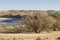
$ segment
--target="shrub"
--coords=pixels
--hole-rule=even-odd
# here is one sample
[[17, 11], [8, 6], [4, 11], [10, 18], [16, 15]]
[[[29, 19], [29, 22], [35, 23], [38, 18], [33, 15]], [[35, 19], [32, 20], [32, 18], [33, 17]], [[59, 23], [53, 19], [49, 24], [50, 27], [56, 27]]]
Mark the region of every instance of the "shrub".
[[1, 38], [1, 40], [6, 40], [3, 38]]
[[36, 40], [42, 40], [39, 36]]

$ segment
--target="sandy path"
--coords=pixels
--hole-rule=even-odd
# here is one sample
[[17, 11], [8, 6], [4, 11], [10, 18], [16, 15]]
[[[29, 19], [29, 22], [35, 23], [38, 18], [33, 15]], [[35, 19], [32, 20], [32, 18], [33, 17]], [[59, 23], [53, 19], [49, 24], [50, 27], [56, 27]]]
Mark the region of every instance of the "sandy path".
[[38, 37], [41, 37], [43, 39], [48, 38], [48, 40], [56, 40], [54, 39], [60, 36], [60, 31], [56, 31], [56, 32], [47, 33], [35, 34], [20, 34], [22, 33], [16, 34], [0, 34], [0, 38], [23, 38], [25, 40], [34, 40]]

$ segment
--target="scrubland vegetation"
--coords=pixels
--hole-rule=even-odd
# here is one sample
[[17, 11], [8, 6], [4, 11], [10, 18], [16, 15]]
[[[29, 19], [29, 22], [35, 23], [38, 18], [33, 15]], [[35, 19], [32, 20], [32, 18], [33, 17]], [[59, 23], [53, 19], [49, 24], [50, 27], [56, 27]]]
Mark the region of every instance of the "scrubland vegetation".
[[[0, 40], [25, 40], [25, 38], [26, 38], [26, 40], [30, 40], [31, 39], [31, 40], [54, 40], [50, 38], [54, 38], [60, 36], [59, 32], [60, 33], [60, 11], [13, 11], [13, 10], [12, 11], [10, 10], [10, 11], [2, 11], [2, 12], [0, 12], [0, 16], [5, 16], [5, 17], [20, 17], [20, 18], [23, 18], [22, 22], [14, 23], [14, 24], [7, 24], [7, 25], [0, 24], [0, 32], [1, 34], [0, 34]], [[7, 34], [7, 33], [13, 33], [13, 34]], [[21, 33], [27, 33], [27, 34], [21, 34]], [[47, 33], [44, 33], [44, 32], [47, 32]], [[52, 31], [53, 33], [51, 33]], [[5, 35], [4, 33], [6, 33]], [[17, 33], [16, 35], [15, 33]], [[35, 33], [37, 33], [36, 35]], [[29, 33], [29, 36], [28, 33]], [[44, 36], [44, 35], [46, 35]], [[47, 37], [45, 38], [45, 37]], [[56, 32], [55, 31], [56, 31]], [[32, 34], [31, 34], [32, 33]], [[22, 36], [22, 37], [21, 36]], [[30, 37], [31, 36], [31, 37]], [[26, 37], [27, 37], [27, 38]], [[55, 40], [55, 39], [54, 39]]]
[[13, 24], [9, 25], [0, 25], [1, 28], [0, 28], [3, 32], [3, 30], [6, 31], [4, 30], [8, 31], [6, 30], [14, 32], [27, 33], [38, 33], [46, 31], [48, 32], [53, 31], [60, 31], [60, 11], [7, 11], [5, 12], [0, 12], [0, 15], [3, 16], [11, 17], [12, 16], [18, 17], [22, 17], [23, 19], [22, 23]]

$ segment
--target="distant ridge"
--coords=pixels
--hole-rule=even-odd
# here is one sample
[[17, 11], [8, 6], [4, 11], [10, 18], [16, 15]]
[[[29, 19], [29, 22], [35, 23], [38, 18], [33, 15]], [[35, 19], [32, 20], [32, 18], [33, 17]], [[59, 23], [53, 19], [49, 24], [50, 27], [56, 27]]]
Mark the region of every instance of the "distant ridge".
[[14, 10], [0, 10], [1, 12], [6, 11], [60, 11], [60, 10], [23, 10], [25, 9], [21, 10], [16, 10], [12, 9]]

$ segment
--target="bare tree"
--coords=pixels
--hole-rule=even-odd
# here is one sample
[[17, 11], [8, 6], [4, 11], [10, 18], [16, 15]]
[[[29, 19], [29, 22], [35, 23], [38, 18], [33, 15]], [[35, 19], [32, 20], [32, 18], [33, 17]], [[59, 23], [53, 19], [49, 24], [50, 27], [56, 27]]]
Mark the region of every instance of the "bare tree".
[[41, 13], [36, 13], [32, 16], [26, 16], [25, 19], [24, 23], [28, 26], [29, 26], [34, 29], [32, 30], [36, 33], [38, 33], [47, 28], [47, 19], [46, 19], [48, 15], [49, 14]]

